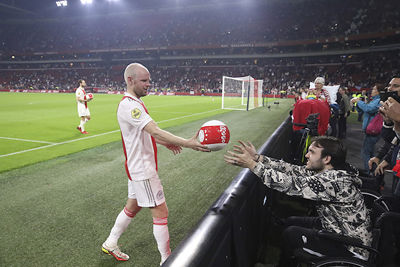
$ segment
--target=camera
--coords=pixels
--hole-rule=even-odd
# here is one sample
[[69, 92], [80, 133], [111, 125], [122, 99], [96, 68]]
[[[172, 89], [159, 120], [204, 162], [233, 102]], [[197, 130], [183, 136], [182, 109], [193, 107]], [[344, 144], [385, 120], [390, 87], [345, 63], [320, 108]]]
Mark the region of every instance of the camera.
[[320, 114], [318, 113], [312, 113], [314, 114], [310, 114], [306, 119], [306, 126], [310, 131], [310, 135], [313, 136], [318, 136], [318, 130], [319, 118], [318, 118]]
[[380, 101], [385, 101], [390, 97], [391, 97], [395, 100], [400, 103], [400, 96], [399, 96], [397, 91], [380, 91], [379, 93], [380, 97]]

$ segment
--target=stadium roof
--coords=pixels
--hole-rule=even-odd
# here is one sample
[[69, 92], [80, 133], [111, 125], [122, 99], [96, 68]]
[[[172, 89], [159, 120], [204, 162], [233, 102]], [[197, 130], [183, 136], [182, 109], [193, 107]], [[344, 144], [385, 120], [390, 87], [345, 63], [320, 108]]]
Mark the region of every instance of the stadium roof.
[[[142, 10], [150, 10], [178, 8], [182, 8], [200, 6], [204, 6], [223, 5], [245, 4], [273, 2], [279, 0], [200, 0], [140, 0], [93, 0], [93, 4], [85, 7], [81, 4], [80, 0], [68, 0], [68, 7], [56, 7], [56, 0], [0, 0], [0, 21], [27, 19], [42, 19], [66, 17], [74, 17], [82, 15], [88, 15], [88, 11], [93, 15], [104, 15], [112, 13], [125, 12]], [[299, 0], [284, 0], [287, 1], [301, 1]]]

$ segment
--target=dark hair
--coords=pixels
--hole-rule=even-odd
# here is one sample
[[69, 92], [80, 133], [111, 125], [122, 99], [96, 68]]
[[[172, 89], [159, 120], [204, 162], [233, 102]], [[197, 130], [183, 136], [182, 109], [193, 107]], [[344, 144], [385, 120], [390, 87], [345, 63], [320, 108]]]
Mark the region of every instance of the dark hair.
[[375, 83], [375, 85], [377, 88], [378, 92], [384, 91], [385, 90], [385, 86], [381, 83]]
[[346, 168], [346, 160], [347, 150], [343, 143], [338, 139], [334, 137], [330, 136], [319, 136], [311, 138], [311, 143], [314, 143], [314, 145], [320, 148], [322, 148], [321, 154], [321, 158], [326, 156], [330, 156], [331, 158], [330, 164], [335, 168], [333, 169], [342, 169]]
[[83, 79], [79, 79], [78, 82], [78, 88], [84, 80]]

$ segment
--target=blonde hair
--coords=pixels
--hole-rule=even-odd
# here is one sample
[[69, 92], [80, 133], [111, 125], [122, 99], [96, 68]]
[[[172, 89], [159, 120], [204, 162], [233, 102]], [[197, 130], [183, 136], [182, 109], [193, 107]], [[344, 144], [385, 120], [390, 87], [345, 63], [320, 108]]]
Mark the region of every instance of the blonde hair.
[[317, 77], [314, 82], [316, 85], [316, 83], [320, 83], [324, 85], [325, 83], [325, 79], [322, 77]]
[[124, 75], [124, 79], [126, 84], [128, 84], [128, 77], [135, 77], [137, 73], [137, 70], [140, 68], [144, 69], [148, 71], [148, 69], [143, 65], [139, 63], [131, 63], [125, 68]]

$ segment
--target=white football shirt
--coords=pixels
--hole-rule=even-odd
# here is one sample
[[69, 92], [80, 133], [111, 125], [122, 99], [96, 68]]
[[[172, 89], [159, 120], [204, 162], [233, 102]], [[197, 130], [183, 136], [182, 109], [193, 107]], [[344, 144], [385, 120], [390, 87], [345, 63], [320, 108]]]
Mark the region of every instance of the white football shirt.
[[143, 129], [152, 119], [148, 113], [144, 103], [139, 99], [126, 92], [118, 107], [117, 114], [118, 121], [120, 126], [124, 152], [126, 159], [125, 166], [129, 179], [138, 181], [153, 178], [158, 178], [157, 167], [157, 148], [154, 138], [148, 133], [143, 130]]
[[[78, 115], [81, 116], [90, 116], [90, 112], [86, 101], [83, 101], [77, 100], [77, 105]], [[79, 87], [76, 90], [76, 97], [79, 97], [84, 98], [86, 94], [86, 93], [84, 89], [85, 88]]]

